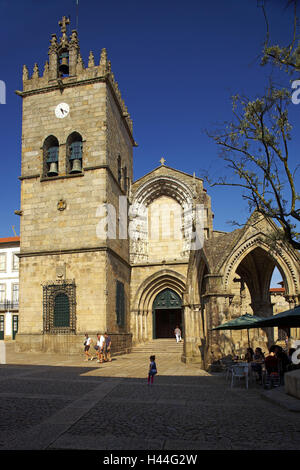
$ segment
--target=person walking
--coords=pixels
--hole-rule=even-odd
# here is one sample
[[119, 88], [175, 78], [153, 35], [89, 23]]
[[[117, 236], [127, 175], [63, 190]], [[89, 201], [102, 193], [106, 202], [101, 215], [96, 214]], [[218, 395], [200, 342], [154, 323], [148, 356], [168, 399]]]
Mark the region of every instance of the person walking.
[[97, 362], [99, 363], [103, 363], [104, 352], [105, 342], [105, 338], [102, 334], [98, 333], [97, 336], [97, 343], [95, 347], [98, 358]]
[[153, 385], [154, 377], [157, 373], [157, 369], [155, 360], [155, 356], [153, 355], [151, 356], [150, 357], [150, 362], [148, 374], [148, 382], [147, 380], [148, 385]]
[[91, 345], [93, 341], [89, 336], [87, 332], [85, 335], [84, 348], [84, 350], [86, 357], [85, 361], [92, 360], [93, 360], [93, 356], [90, 354], [89, 350]]
[[175, 336], [176, 338], [176, 342], [178, 342], [176, 343], [181, 342], [181, 331], [178, 325], [177, 325], [174, 331]]
[[105, 339], [105, 359], [103, 359], [107, 362], [111, 362], [112, 361], [111, 356], [111, 347], [112, 343], [111, 338], [107, 333], [106, 331], [104, 335]]

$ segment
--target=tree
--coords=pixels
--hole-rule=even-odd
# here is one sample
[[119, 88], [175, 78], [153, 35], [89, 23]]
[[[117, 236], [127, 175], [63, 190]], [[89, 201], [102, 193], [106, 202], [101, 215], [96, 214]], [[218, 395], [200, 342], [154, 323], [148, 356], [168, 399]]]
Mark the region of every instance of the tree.
[[[282, 230], [278, 232], [278, 237], [286, 240], [296, 249], [300, 249], [300, 235], [297, 229], [300, 219], [300, 197], [295, 184], [295, 177], [298, 166], [291, 169], [289, 145], [292, 127], [288, 118], [288, 108], [291, 103], [291, 94], [289, 90], [276, 88], [270, 81], [264, 95], [252, 101], [247, 97], [236, 95], [232, 97], [233, 109], [233, 119], [225, 124], [222, 130], [207, 134], [214, 140], [221, 150], [220, 157], [226, 162], [226, 166], [234, 178], [229, 180], [224, 176], [215, 181], [205, 177], [211, 186], [230, 186], [239, 187], [244, 190], [243, 196], [248, 202], [251, 211], [255, 210], [265, 216], [273, 219], [279, 223]], [[297, 20], [294, 26], [293, 42], [287, 47], [269, 46], [269, 37], [267, 29], [267, 37], [264, 48], [263, 64], [270, 60], [279, 65], [284, 65], [295, 70], [298, 65], [298, 51], [295, 47]], [[294, 0], [295, 8], [298, 1]]]
[[300, 0], [287, 0], [286, 7], [293, 6], [293, 22], [291, 40], [286, 46], [274, 45], [270, 45], [270, 37], [269, 24], [264, 3], [261, 5], [265, 20], [267, 29], [266, 33], [266, 37], [263, 50], [263, 54], [261, 64], [265, 65], [270, 62], [279, 67], [282, 68], [284, 67], [287, 72], [292, 73], [296, 70], [300, 71], [300, 50], [299, 35], [297, 34], [298, 28], [297, 5]]

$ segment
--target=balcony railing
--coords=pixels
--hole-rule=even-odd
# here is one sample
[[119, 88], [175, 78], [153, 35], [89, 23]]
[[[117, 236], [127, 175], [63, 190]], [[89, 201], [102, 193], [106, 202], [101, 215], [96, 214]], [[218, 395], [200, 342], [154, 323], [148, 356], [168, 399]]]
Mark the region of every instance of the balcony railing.
[[18, 310], [19, 308], [19, 302], [17, 301], [10, 301], [6, 300], [1, 302], [0, 303], [0, 311], [5, 311]]

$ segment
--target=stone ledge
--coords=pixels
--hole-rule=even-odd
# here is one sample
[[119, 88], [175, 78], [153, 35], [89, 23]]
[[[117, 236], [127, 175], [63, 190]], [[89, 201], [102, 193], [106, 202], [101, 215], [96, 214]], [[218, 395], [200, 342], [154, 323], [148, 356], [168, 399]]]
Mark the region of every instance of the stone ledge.
[[[283, 386], [270, 390], [261, 392], [261, 397], [290, 411], [296, 412], [300, 412], [300, 400], [291, 396], [286, 393]], [[286, 378], [286, 374], [285, 374], [285, 380]]]
[[292, 396], [298, 399], [300, 399], [300, 369], [296, 369], [298, 370], [291, 371], [285, 374], [284, 379], [285, 377], [285, 391], [287, 394]]

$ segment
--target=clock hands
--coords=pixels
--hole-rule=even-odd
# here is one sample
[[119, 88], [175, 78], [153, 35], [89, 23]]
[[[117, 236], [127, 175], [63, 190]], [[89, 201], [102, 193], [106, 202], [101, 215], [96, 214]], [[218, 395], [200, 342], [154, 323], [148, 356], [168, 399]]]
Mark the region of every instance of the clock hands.
[[69, 108], [68, 104], [64, 103], [61, 103], [56, 106], [55, 111], [56, 117], [60, 118], [64, 118], [64, 117], [68, 116], [69, 112]]

